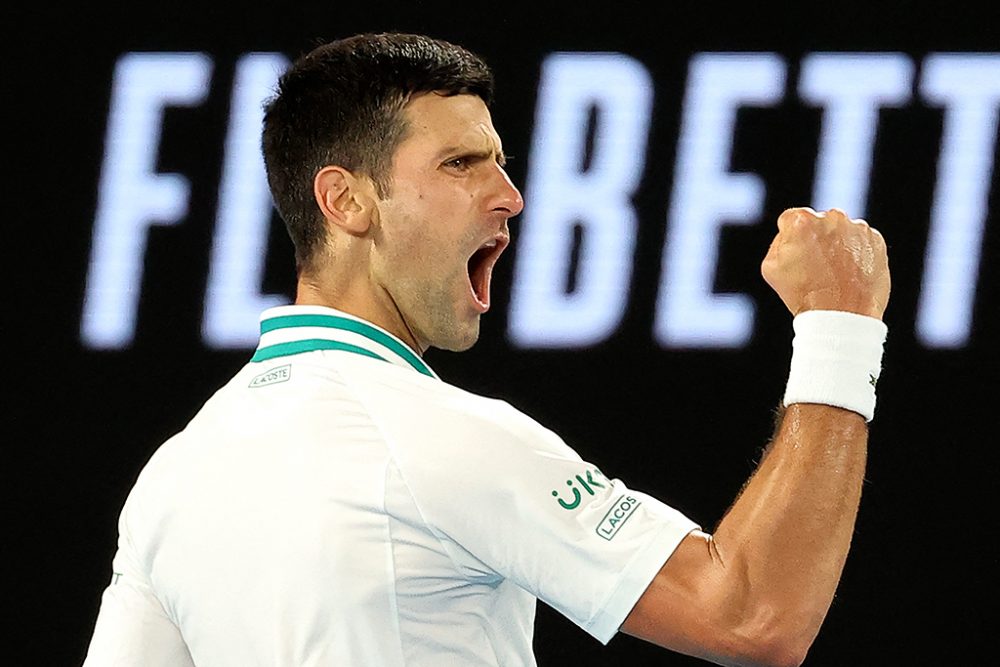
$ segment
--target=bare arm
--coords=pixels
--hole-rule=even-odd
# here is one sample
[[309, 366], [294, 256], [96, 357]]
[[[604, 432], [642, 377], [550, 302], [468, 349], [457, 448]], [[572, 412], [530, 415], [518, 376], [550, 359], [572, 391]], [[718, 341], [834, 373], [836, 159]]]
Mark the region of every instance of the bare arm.
[[[765, 457], [712, 536], [694, 532], [683, 541], [642, 596], [622, 627], [625, 632], [672, 649], [727, 665], [799, 665], [817, 633], [831, 603], [848, 552], [861, 493], [867, 450], [867, 425], [862, 415], [839, 408], [815, 404], [792, 404], [784, 412]], [[779, 218], [779, 233], [762, 267], [765, 277], [795, 314], [811, 309], [842, 310], [880, 318], [888, 298], [889, 282], [884, 243], [878, 233], [834, 210], [824, 216], [807, 209], [792, 209]]]
[[712, 536], [696, 532], [685, 539], [629, 615], [622, 629], [628, 633], [672, 649], [722, 664], [771, 665], [799, 664], [817, 633], [832, 600], [848, 550], [860, 496], [866, 454], [867, 426], [860, 415], [826, 405], [790, 405], [762, 463]]

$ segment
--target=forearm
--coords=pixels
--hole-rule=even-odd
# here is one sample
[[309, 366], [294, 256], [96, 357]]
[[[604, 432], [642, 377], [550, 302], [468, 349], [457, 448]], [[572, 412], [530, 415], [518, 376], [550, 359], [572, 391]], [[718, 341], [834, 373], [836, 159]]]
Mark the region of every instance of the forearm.
[[867, 420], [872, 420], [886, 328], [880, 321], [889, 297], [890, 281], [884, 239], [876, 230], [834, 208], [824, 214], [802, 207], [785, 211], [778, 219], [778, 232], [761, 267], [763, 276], [783, 300], [794, 319], [793, 355], [783, 404], [788, 406], [760, 465], [712, 535], [693, 532], [678, 546], [629, 615], [622, 629], [660, 645], [726, 665], [799, 665], [819, 630], [834, 595], [850, 545], [864, 477], [867, 449]]
[[787, 408], [761, 464], [713, 534], [713, 542], [733, 594], [733, 612], [742, 616], [739, 622], [749, 632], [770, 632], [775, 629], [799, 639], [806, 648], [815, 637], [832, 600], [849, 548], [860, 498], [865, 468], [868, 429], [863, 416], [826, 405], [794, 404]]

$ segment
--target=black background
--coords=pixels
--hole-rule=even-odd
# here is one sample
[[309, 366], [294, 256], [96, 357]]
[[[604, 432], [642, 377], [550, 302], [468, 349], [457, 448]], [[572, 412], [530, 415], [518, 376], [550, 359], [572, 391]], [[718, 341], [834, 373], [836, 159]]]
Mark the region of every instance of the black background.
[[[229, 2], [193, 9], [179, 4], [6, 9], [7, 241], [3, 248], [7, 293], [13, 297], [1, 324], [8, 355], [3, 468], [9, 541], [4, 539], [9, 627], [16, 629], [13, 664], [74, 665], [84, 656], [115, 546], [117, 513], [136, 474], [160, 442], [183, 426], [205, 399], [248, 359], [248, 351], [209, 351], [201, 343], [200, 322], [234, 62], [249, 51], [280, 51], [293, 58], [317, 42], [363, 31], [419, 31], [463, 44], [484, 56], [496, 71], [498, 91], [493, 120], [511, 154], [510, 177], [524, 186], [540, 63], [552, 51], [620, 51], [641, 60], [655, 81], [654, 117], [637, 204], [641, 223], [629, 309], [617, 334], [599, 346], [577, 351], [523, 351], [507, 345], [505, 317], [514, 253], [506, 255], [494, 282], [494, 304], [477, 347], [461, 355], [431, 351], [426, 358], [442, 377], [460, 386], [507, 400], [552, 428], [602, 470], [679, 508], [709, 529], [718, 521], [750, 472], [771, 431], [772, 412], [782, 393], [790, 350], [790, 319], [757, 272], [781, 209], [809, 202], [821, 112], [799, 104], [794, 88], [802, 55], [816, 51], [904, 51], [918, 64], [929, 52], [1000, 51], [999, 12], [960, 3], [817, 3], [813, 10], [766, 3], [736, 9], [687, 3], [665, 6], [472, 3], [258, 3], [252, 7]], [[998, 190], [994, 174], [971, 341], [961, 350], [928, 350], [913, 331], [941, 130], [941, 110], [913, 103], [881, 114], [866, 218], [888, 238], [894, 293], [886, 317], [890, 331], [862, 507], [841, 588], [806, 665], [976, 664], [986, 659], [997, 569], [995, 506], [998, 300]], [[687, 64], [695, 51], [779, 52], [789, 63], [786, 101], [773, 109], [741, 111], [732, 168], [760, 173], [768, 190], [761, 224], [723, 231], [717, 290], [746, 292], [757, 302], [756, 334], [748, 347], [733, 351], [665, 350], [652, 339], [653, 312]], [[158, 170], [184, 173], [192, 183], [190, 214], [179, 226], [153, 229], [146, 259], [137, 340], [124, 352], [92, 351], [80, 345], [79, 327], [114, 63], [128, 51], [204, 51], [216, 60], [211, 93], [202, 106], [167, 112]], [[621, 634], [606, 648], [541, 604], [535, 642], [540, 665], [700, 665]], [[293, 294], [291, 246], [274, 219], [265, 290]]]

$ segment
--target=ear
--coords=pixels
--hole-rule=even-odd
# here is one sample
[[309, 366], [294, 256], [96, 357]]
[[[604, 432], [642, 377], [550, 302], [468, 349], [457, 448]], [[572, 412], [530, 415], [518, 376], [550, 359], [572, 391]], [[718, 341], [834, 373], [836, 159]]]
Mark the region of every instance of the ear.
[[326, 166], [317, 173], [314, 179], [314, 197], [325, 219], [352, 234], [364, 234], [370, 225], [373, 209], [373, 202], [366, 189], [367, 181], [357, 177], [349, 171], [339, 166]]

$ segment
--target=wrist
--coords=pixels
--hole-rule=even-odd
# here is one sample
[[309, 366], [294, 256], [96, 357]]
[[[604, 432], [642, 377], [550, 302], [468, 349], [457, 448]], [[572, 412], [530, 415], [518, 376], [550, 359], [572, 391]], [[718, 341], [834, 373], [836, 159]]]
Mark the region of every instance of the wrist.
[[787, 406], [796, 403], [812, 403], [830, 405], [859, 413], [868, 421], [873, 420], [877, 382], [881, 372], [881, 360], [887, 328], [877, 317], [842, 311], [810, 310], [796, 315], [793, 321], [794, 335], [791, 366], [783, 404]]
[[844, 312], [881, 320], [885, 309], [885, 304], [872, 299], [868, 301], [859, 301], [851, 303], [844, 303], [842, 297], [837, 298], [835, 307], [830, 305], [831, 299], [823, 299], [819, 297], [810, 298], [806, 296], [802, 301], [798, 310], [794, 312], [795, 316], [811, 311]]

